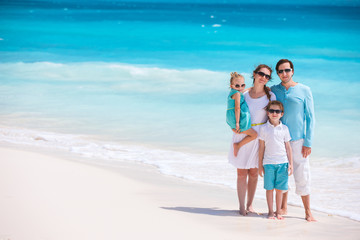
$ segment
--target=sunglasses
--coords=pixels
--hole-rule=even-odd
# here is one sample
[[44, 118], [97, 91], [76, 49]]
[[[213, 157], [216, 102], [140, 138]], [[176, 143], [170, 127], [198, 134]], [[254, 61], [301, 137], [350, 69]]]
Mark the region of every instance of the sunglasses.
[[257, 74], [262, 77], [264, 77], [268, 80], [272, 79], [271, 78], [271, 76], [264, 73], [260, 71], [258, 71]]
[[278, 73], [281, 74], [285, 71], [287, 73], [291, 72], [293, 70], [291, 69], [285, 69], [283, 70], [279, 70]]
[[271, 113], [275, 113], [279, 114], [283, 112], [284, 111], [280, 110], [276, 109], [277, 110], [273, 109], [269, 109], [268, 112]]
[[236, 84], [235, 87], [237, 88], [241, 87], [245, 87], [245, 84], [240, 84], [242, 85]]

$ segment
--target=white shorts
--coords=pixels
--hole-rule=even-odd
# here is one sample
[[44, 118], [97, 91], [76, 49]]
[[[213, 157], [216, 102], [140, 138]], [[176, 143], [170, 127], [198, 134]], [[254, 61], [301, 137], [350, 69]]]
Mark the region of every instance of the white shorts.
[[302, 150], [304, 139], [299, 139], [301, 140], [291, 141], [290, 143], [292, 148], [293, 158], [293, 173], [295, 181], [296, 189], [296, 194], [300, 195], [301, 196], [305, 196], [310, 194], [310, 184], [311, 180], [310, 171], [309, 157], [305, 158], [304, 159], [301, 152]]

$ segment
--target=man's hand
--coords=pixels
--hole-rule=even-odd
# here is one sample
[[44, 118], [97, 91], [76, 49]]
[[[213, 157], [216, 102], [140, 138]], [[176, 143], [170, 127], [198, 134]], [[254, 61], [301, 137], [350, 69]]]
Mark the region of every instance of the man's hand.
[[304, 158], [307, 158], [311, 153], [311, 147], [309, 147], [303, 146], [302, 149], [302, 154]]

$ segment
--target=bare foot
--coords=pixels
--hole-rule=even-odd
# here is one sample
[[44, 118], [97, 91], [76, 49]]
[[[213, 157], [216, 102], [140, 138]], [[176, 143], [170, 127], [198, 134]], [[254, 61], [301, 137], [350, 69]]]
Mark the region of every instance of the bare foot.
[[279, 220], [284, 220], [284, 217], [280, 214], [276, 214], [276, 218]]
[[245, 216], [247, 215], [247, 211], [244, 209], [240, 209], [239, 212], [240, 215]]
[[310, 214], [311, 215], [308, 215], [304, 218], [309, 222], [316, 222], [317, 220]]
[[252, 207], [252, 206], [248, 207], [247, 207], [246, 211], [249, 213], [254, 213], [258, 214]]
[[280, 209], [279, 213], [282, 215], [287, 215], [287, 209], [285, 208], [281, 209]]
[[309, 222], [316, 222], [316, 220], [312, 215], [310, 208], [309, 210], [305, 210], [305, 219]]
[[233, 146], [234, 152], [234, 156], [237, 157], [238, 152], [240, 148], [240, 144], [238, 143], [234, 143]]
[[268, 219], [275, 219], [275, 216], [274, 212], [269, 212], [268, 215]]

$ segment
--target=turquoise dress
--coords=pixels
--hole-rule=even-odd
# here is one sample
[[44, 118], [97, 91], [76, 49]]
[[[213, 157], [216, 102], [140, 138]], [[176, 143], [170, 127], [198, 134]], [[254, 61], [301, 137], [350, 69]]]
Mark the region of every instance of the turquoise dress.
[[251, 128], [251, 121], [250, 112], [247, 104], [242, 93], [232, 88], [228, 96], [227, 108], [226, 119], [227, 123], [232, 129], [236, 129], [235, 105], [235, 100], [231, 98], [235, 93], [239, 92], [240, 94], [240, 129], [242, 132], [247, 130]]

